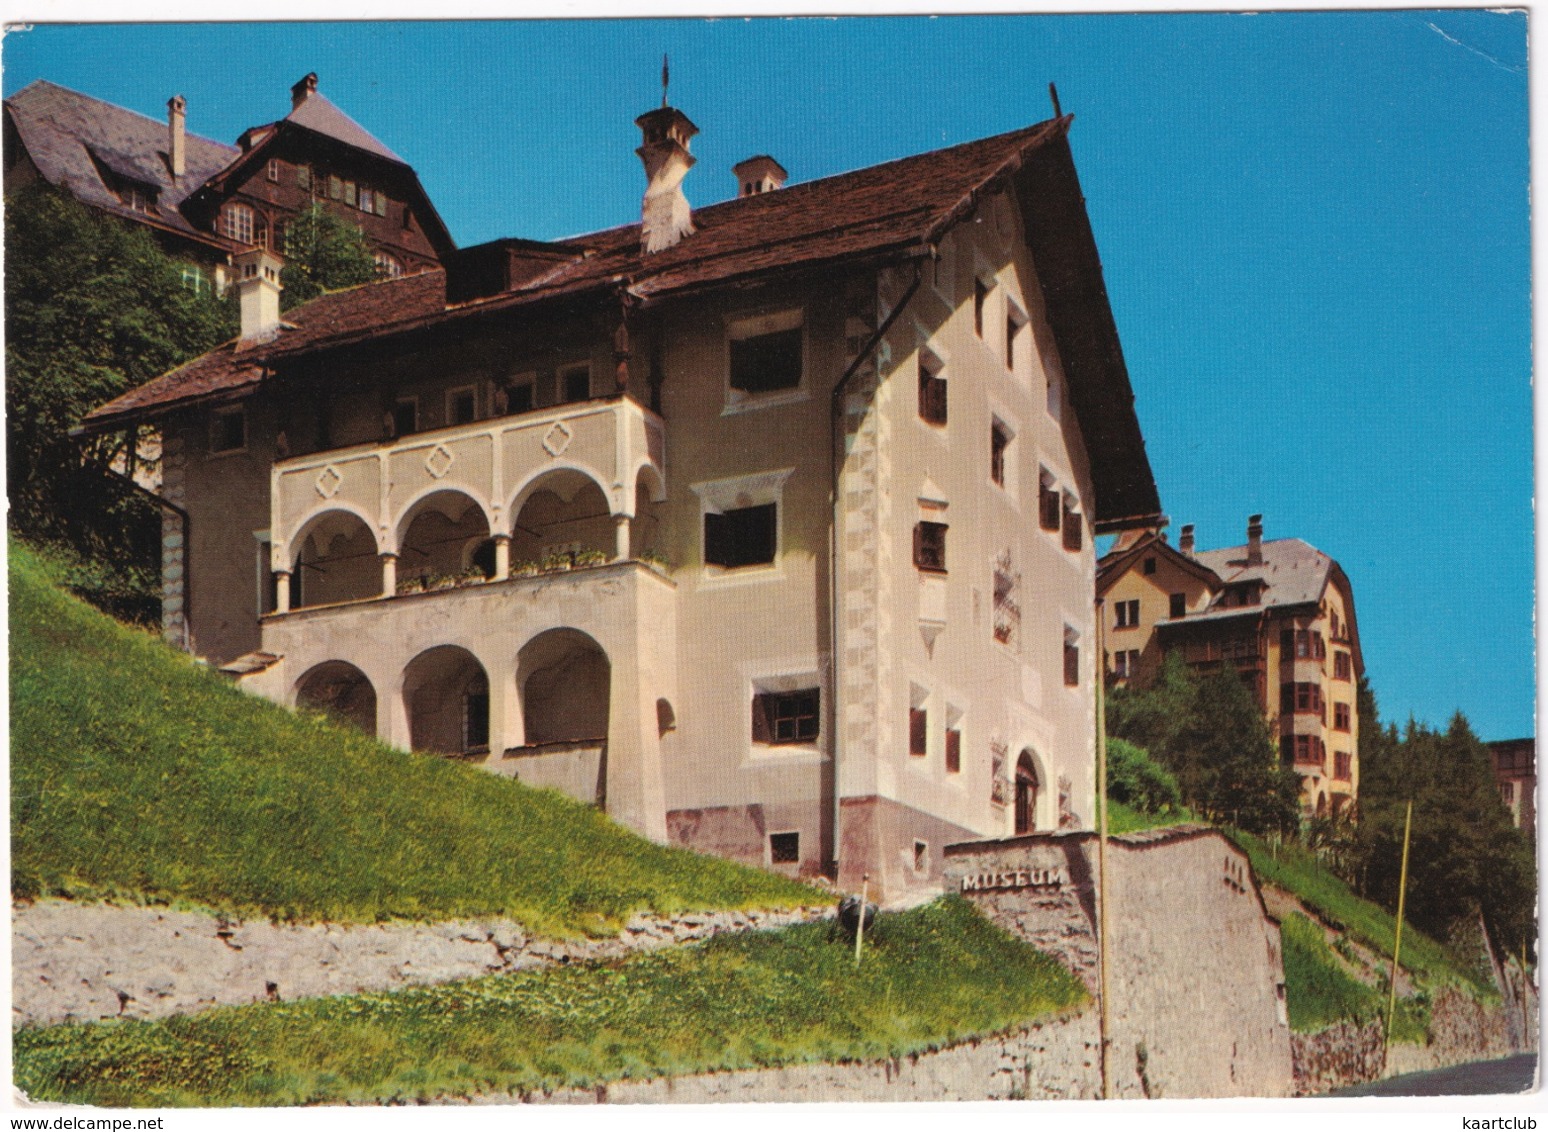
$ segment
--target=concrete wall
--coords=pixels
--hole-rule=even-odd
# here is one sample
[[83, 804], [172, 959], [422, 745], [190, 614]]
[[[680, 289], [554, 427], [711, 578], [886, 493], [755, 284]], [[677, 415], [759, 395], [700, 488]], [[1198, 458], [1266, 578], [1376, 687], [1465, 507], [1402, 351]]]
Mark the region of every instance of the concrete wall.
[[[1108, 854], [1112, 1082], [1116, 1097], [1284, 1096], [1291, 1092], [1292, 1064], [1277, 923], [1265, 912], [1246, 856], [1217, 831], [1185, 827], [1111, 839]], [[1064, 961], [1099, 996], [1095, 837], [1089, 834], [1052, 834], [952, 846], [947, 852], [947, 885], [974, 902], [993, 921]]]

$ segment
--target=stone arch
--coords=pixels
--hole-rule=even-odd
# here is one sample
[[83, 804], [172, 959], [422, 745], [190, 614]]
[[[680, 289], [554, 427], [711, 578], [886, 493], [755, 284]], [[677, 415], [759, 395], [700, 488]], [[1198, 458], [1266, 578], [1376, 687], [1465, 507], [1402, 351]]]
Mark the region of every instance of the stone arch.
[[551, 555], [600, 550], [608, 559], [613, 559], [616, 544], [615, 521], [608, 494], [590, 473], [568, 467], [548, 468], [528, 482], [514, 498], [511, 509], [511, 559], [513, 563], [538, 562]]
[[402, 513], [396, 528], [399, 581], [415, 578], [456, 577], [472, 568], [477, 548], [489, 539], [491, 532], [487, 514], [481, 503], [466, 492], [453, 488], [441, 488], [422, 494]]
[[525, 743], [530, 746], [561, 742], [604, 741], [608, 734], [612, 668], [605, 652], [592, 636], [572, 628], [554, 628], [535, 635], [519, 650], [517, 661], [517, 687], [521, 703]]
[[1035, 753], [1028, 747], [1022, 749], [1015, 765], [1013, 787], [1014, 832], [1018, 835], [1031, 833], [1037, 830], [1039, 801], [1044, 788], [1044, 783]]
[[409, 728], [410, 744], [413, 749], [454, 754], [489, 750], [490, 717], [489, 683], [484, 667], [468, 649], [453, 645], [441, 645], [422, 651], [404, 669], [402, 697]]
[[381, 572], [377, 538], [367, 519], [356, 510], [348, 507], [331, 507], [312, 514], [289, 544], [286, 568], [291, 572], [290, 603], [292, 609], [377, 597], [381, 588]]
[[646, 551], [663, 556], [665, 549], [660, 542], [662, 532], [660, 504], [665, 500], [664, 484], [658, 470], [650, 463], [639, 465], [634, 483], [633, 514], [630, 526], [629, 557], [638, 558]]
[[370, 735], [375, 735], [377, 730], [377, 696], [371, 681], [360, 669], [345, 661], [331, 660], [315, 665], [297, 680], [292, 690], [293, 701], [297, 707], [322, 711], [338, 721], [354, 727]]

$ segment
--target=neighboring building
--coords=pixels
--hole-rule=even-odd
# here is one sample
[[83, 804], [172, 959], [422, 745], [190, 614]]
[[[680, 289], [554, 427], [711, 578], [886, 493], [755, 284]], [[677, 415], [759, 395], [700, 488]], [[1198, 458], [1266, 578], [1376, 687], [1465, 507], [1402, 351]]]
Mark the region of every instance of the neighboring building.
[[245, 131], [234, 147], [186, 131], [187, 105], [180, 95], [168, 100], [168, 118], [162, 122], [44, 81], [35, 81], [4, 102], [5, 190], [42, 179], [91, 207], [150, 229], [170, 253], [185, 262], [188, 285], [225, 287], [232, 254], [254, 246], [284, 249], [284, 225], [313, 200], [322, 201], [364, 231], [386, 276], [435, 268], [455, 246], [410, 166], [317, 92], [317, 75], [309, 74], [292, 88], [292, 111], [284, 119]]
[[1536, 838], [1535, 775], [1535, 738], [1491, 742], [1488, 745], [1495, 775], [1500, 788], [1502, 801], [1510, 812], [1513, 824], [1525, 833], [1535, 853]]
[[737, 165], [738, 199], [691, 211], [681, 187], [696, 126], [666, 106], [643, 115], [644, 222], [552, 243], [507, 239], [457, 252], [440, 272], [339, 292], [279, 316], [276, 260], [259, 250], [241, 256], [244, 337], [96, 410], [85, 424], [94, 433], [157, 422], [168, 439], [164, 583], [166, 634], [276, 701], [326, 707], [401, 747], [444, 752], [593, 802], [647, 836], [805, 875], [839, 868], [841, 882], [888, 892], [938, 881], [945, 844], [1021, 831], [1091, 826], [1095, 713], [1094, 535], [1158, 522], [1159, 504], [1066, 135], [1069, 118], [787, 189], [781, 166], [766, 155]]
[[1213, 551], [1195, 551], [1193, 526], [1184, 526], [1176, 549], [1158, 529], [1126, 533], [1099, 562], [1097, 591], [1104, 617], [1104, 647], [1107, 678], [1114, 683], [1152, 679], [1166, 653], [1176, 649], [1193, 668], [1206, 671], [1230, 664], [1256, 696], [1278, 741], [1283, 761], [1302, 776], [1302, 808], [1310, 816], [1339, 816], [1355, 803], [1358, 793], [1358, 680], [1364, 671], [1350, 583], [1337, 562], [1299, 539], [1263, 540], [1261, 515], [1249, 517], [1247, 544]]

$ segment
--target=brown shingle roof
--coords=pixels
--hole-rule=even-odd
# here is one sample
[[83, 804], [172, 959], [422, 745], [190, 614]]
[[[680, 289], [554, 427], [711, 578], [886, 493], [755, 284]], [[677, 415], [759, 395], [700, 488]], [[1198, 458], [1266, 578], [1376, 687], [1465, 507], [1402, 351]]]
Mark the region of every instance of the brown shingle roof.
[[289, 314], [292, 325], [271, 342], [238, 352], [230, 344], [98, 409], [84, 422], [88, 430], [101, 430], [193, 398], [244, 391], [260, 380], [261, 367], [305, 353], [588, 293], [623, 292], [646, 302], [773, 271], [819, 271], [829, 264], [926, 255], [947, 228], [971, 212], [981, 192], [1001, 179], [1015, 180], [1029, 242], [1047, 293], [1049, 321], [1065, 364], [1069, 391], [1090, 455], [1099, 523], [1154, 517], [1160, 508], [1089, 225], [1065, 136], [1070, 119], [1062, 118], [973, 142], [703, 208], [693, 213], [697, 231], [672, 248], [646, 256], [640, 252], [640, 226], [634, 224], [547, 244], [541, 265], [510, 290], [448, 308], [442, 274], [375, 284], [315, 301]]
[[[4, 101], [5, 109], [31, 159], [45, 179], [88, 205], [143, 223], [148, 223], [216, 247], [232, 246], [210, 233], [196, 229], [178, 210], [184, 198], [230, 162], [239, 152], [233, 147], [187, 132], [184, 177], [173, 178], [165, 155], [168, 142], [167, 123], [39, 79]], [[104, 181], [99, 165], [118, 175], [153, 186], [158, 191], [156, 216], [131, 211]]]
[[287, 116], [287, 120], [355, 147], [402, 164], [407, 163], [325, 97], [314, 91]]

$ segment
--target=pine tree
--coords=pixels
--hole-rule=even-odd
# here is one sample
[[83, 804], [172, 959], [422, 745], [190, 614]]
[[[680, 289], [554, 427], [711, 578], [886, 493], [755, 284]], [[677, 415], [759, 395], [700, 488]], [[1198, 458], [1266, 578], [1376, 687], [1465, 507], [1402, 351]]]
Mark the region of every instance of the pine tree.
[[323, 293], [372, 282], [379, 277], [373, 251], [361, 229], [341, 219], [319, 202], [315, 201], [286, 225], [284, 254], [286, 263], [282, 271], [282, 308], [287, 310], [316, 298]]

